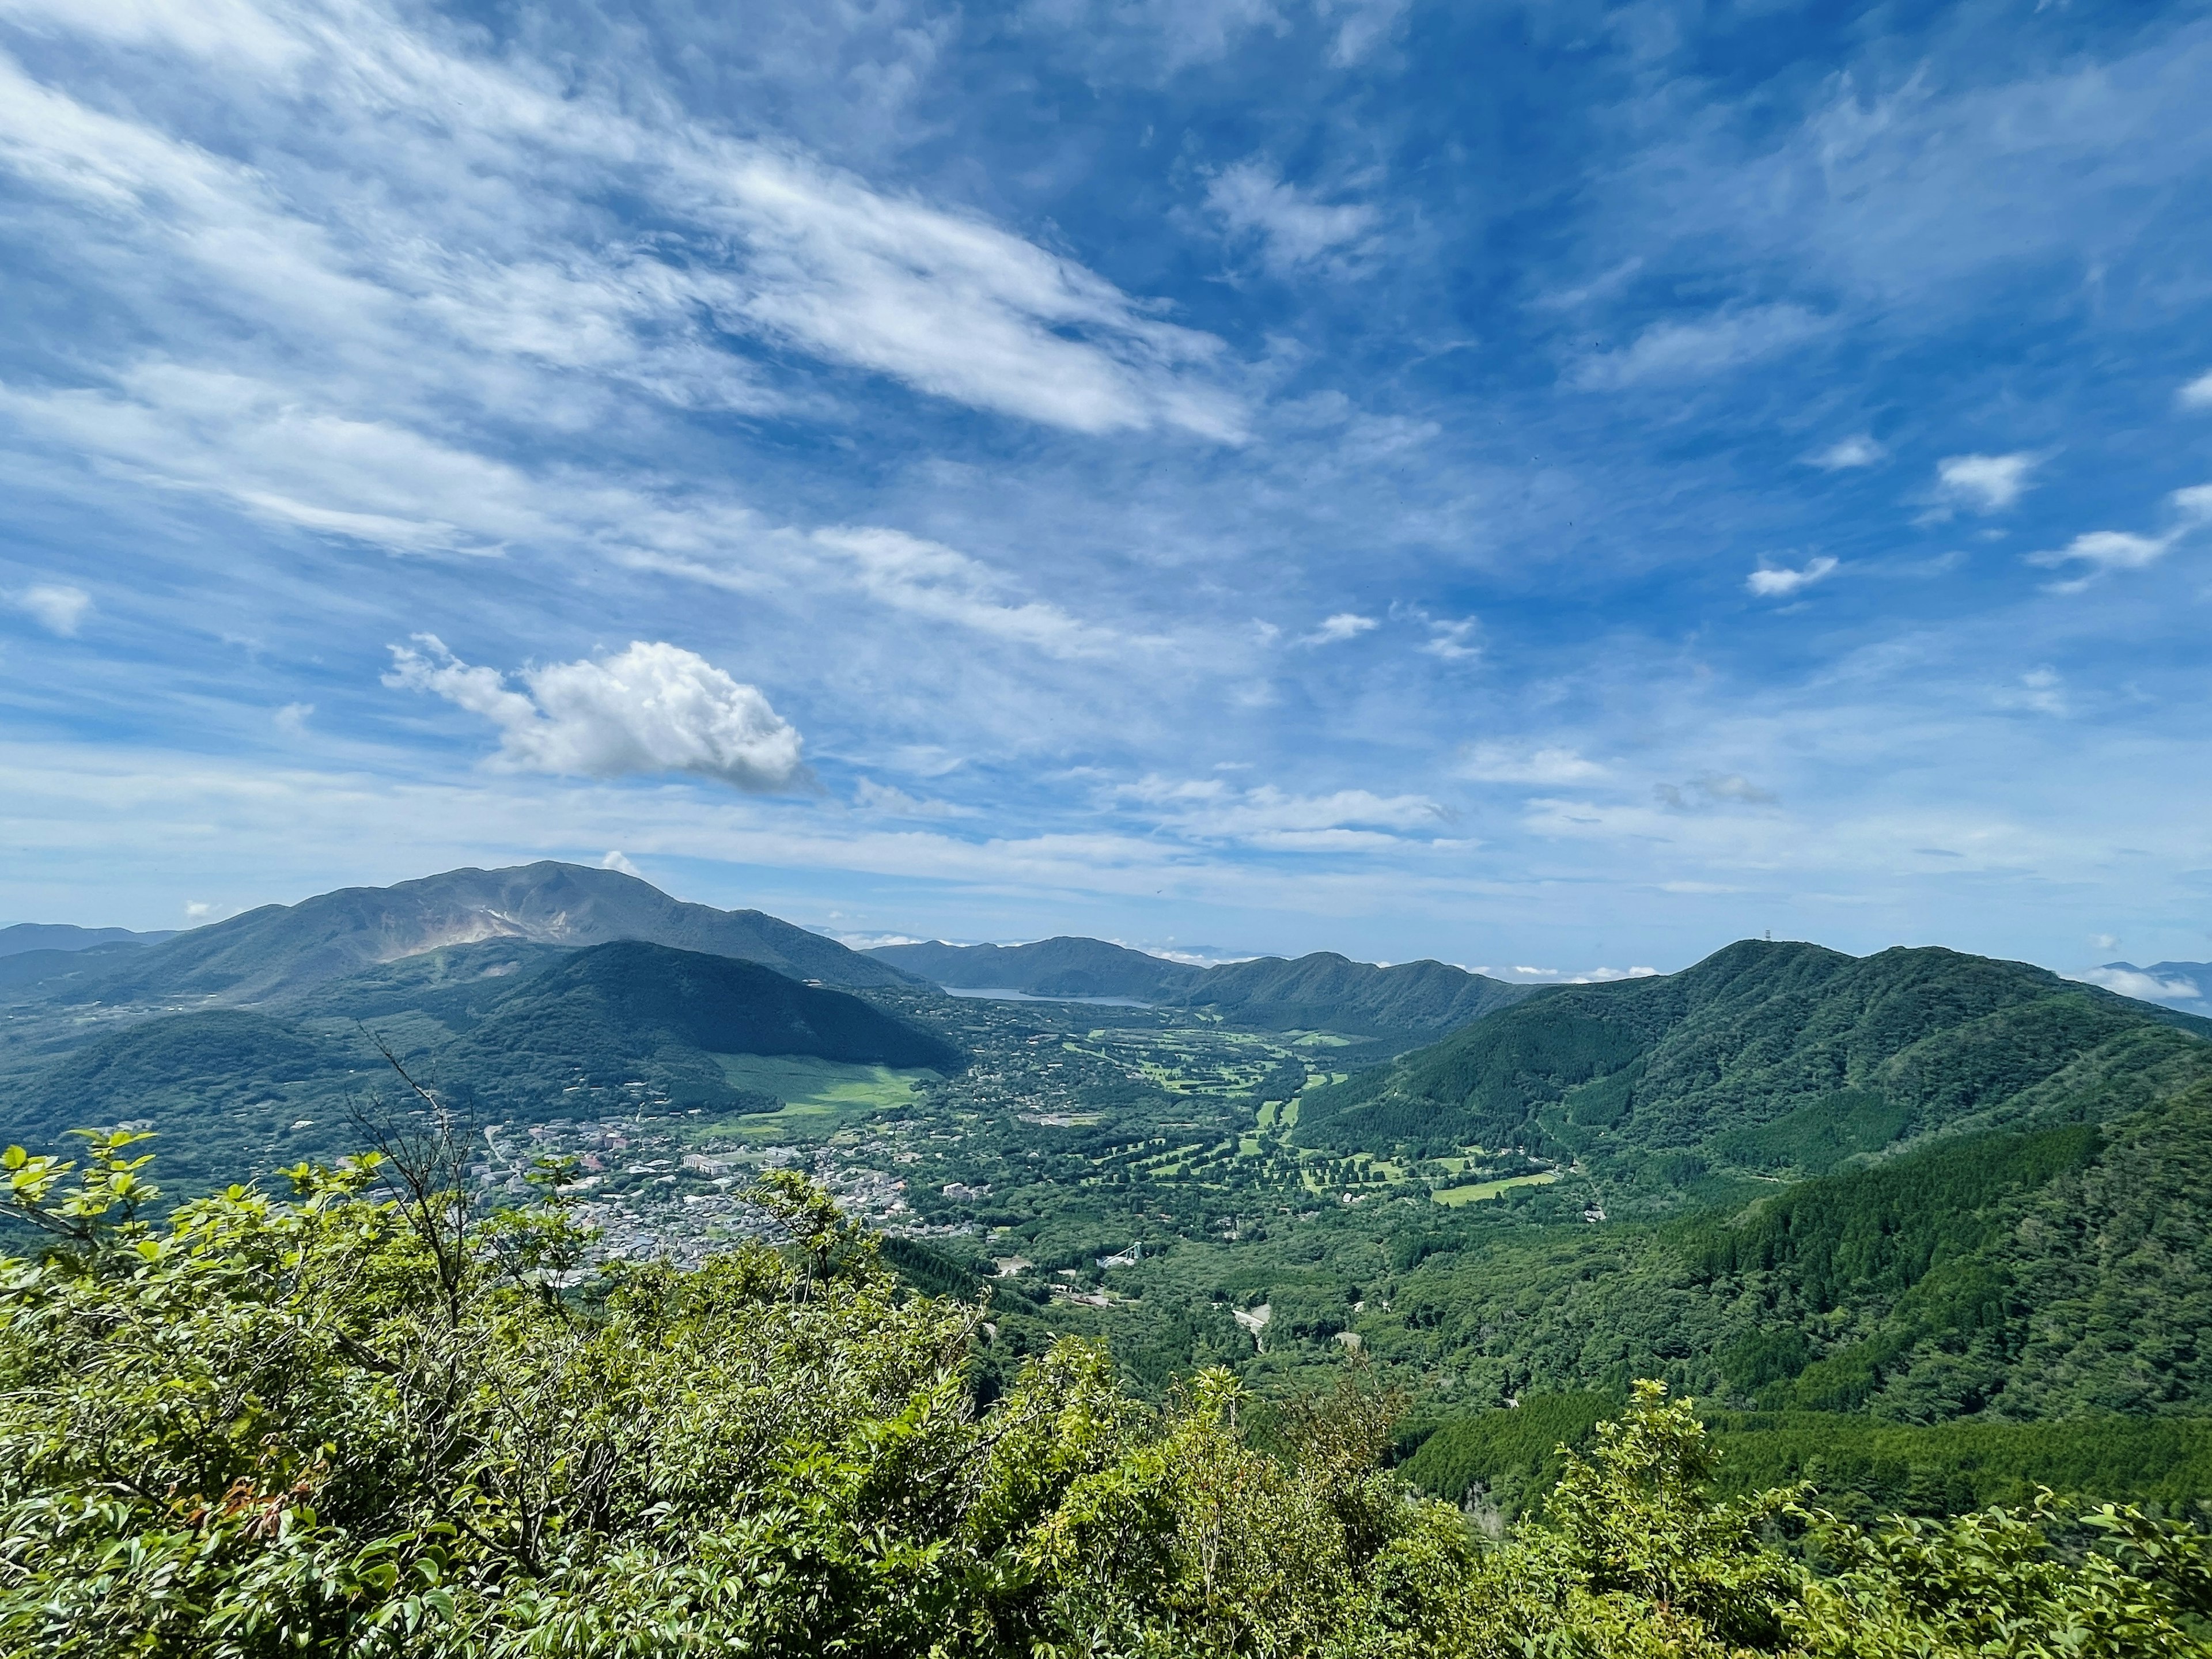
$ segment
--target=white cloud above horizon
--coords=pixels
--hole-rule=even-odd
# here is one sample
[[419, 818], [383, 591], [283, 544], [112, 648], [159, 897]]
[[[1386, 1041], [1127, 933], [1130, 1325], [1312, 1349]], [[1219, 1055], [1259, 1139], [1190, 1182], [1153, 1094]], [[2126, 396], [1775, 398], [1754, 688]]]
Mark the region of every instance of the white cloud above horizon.
[[1333, 258], [1342, 258], [1364, 250], [1380, 217], [1370, 204], [1327, 203], [1285, 182], [1272, 164], [1254, 157], [1224, 168], [1207, 182], [1206, 206], [1222, 223], [1230, 241], [1257, 244], [1264, 264], [1280, 275]]
[[1829, 471], [1842, 471], [1864, 468], [1877, 465], [1887, 458], [1887, 450], [1869, 434], [1862, 434], [1847, 437], [1806, 458], [1810, 465]]
[[45, 630], [60, 638], [76, 637], [92, 607], [91, 596], [82, 588], [66, 583], [35, 582], [9, 596], [15, 607], [33, 618]]
[[1799, 568], [1765, 566], [1750, 572], [1746, 580], [1746, 587], [1753, 595], [1768, 598], [1788, 597], [1826, 579], [1839, 568], [1838, 561], [1832, 556], [1823, 556], [1813, 558]]
[[2014, 506], [2029, 486], [2029, 475], [2041, 462], [2042, 458], [2027, 451], [1998, 454], [1966, 454], [1946, 458], [1937, 464], [1938, 490], [1942, 499], [1980, 514], [1999, 513]]
[[1463, 750], [1455, 770], [1459, 776], [1475, 781], [1551, 786], [1591, 781], [1607, 776], [1607, 769], [1566, 745], [1549, 745], [1526, 751], [1498, 743], [1480, 743]]
[[1374, 630], [1381, 625], [1376, 618], [1348, 611], [1330, 615], [1314, 630], [1302, 637], [1302, 643], [1317, 646], [1343, 642]]
[[787, 789], [801, 775], [800, 736], [756, 687], [741, 684], [692, 652], [665, 642], [635, 641], [623, 653], [599, 659], [526, 668], [519, 676], [527, 691], [513, 690], [501, 672], [462, 662], [434, 635], [417, 635], [412, 645], [390, 647], [394, 666], [383, 681], [388, 686], [432, 694], [492, 721], [501, 730], [501, 761], [516, 769], [601, 778], [686, 771], [751, 793]]
[[1571, 383], [1585, 391], [1620, 391], [1652, 381], [1667, 382], [1719, 374], [1757, 362], [1812, 340], [1827, 327], [1822, 319], [1802, 306], [1784, 303], [1724, 309], [1704, 319], [1654, 324], [1624, 349], [1587, 356], [1573, 370]]

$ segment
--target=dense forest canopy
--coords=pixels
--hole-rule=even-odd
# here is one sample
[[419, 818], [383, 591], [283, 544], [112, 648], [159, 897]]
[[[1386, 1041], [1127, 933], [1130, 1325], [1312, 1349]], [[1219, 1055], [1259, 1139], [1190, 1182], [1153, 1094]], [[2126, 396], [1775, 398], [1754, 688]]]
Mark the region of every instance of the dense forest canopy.
[[467, 1198], [450, 1126], [419, 1119], [343, 1169], [296, 1168], [289, 1201], [236, 1187], [150, 1220], [149, 1159], [128, 1132], [89, 1136], [80, 1161], [9, 1150], [9, 1214], [45, 1237], [0, 1279], [0, 1635], [9, 1651], [61, 1656], [647, 1654], [1617, 1656], [2066, 1654], [2078, 1659], [2205, 1653], [2212, 1557], [2191, 1528], [2126, 1508], [1986, 1514], [1862, 1528], [1824, 1514], [1803, 1487], [1714, 1498], [1715, 1450], [1686, 1403], [1644, 1382], [1585, 1455], [1565, 1455], [1543, 1514], [1498, 1543], [1380, 1467], [1398, 1403], [1351, 1366], [1331, 1392], [1257, 1413], [1225, 1373], [1201, 1373], [1156, 1409], [1129, 1395], [1097, 1346], [1064, 1340], [987, 1405], [971, 1385], [988, 1304], [909, 1291], [821, 1191], [787, 1171], [755, 1189], [783, 1241], [736, 1249], [690, 1272], [639, 1266], [579, 1281], [584, 1244], [557, 1164], [539, 1169], [538, 1199], [483, 1216]]

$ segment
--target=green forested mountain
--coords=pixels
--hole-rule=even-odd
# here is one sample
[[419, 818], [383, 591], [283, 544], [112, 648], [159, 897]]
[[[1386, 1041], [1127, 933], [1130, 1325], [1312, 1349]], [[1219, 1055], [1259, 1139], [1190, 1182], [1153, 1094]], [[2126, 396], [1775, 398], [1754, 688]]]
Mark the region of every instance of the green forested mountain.
[[1573, 1156], [1596, 1169], [1663, 1173], [1677, 1186], [1709, 1168], [1802, 1176], [1919, 1137], [2056, 1115], [2109, 1117], [2151, 1098], [2212, 1056], [2209, 1023], [2063, 980], [2039, 969], [1935, 949], [1894, 949], [1859, 959], [1812, 945], [1741, 941], [1672, 976], [1546, 990], [1435, 1045], [1304, 1098], [1297, 1135], [1307, 1145], [1380, 1151], [1513, 1146]]
[[343, 889], [289, 906], [270, 906], [181, 935], [118, 962], [100, 976], [72, 981], [57, 997], [75, 1002], [261, 1003], [296, 995], [325, 981], [447, 945], [506, 939], [578, 947], [628, 938], [754, 961], [796, 978], [849, 987], [908, 982], [897, 969], [759, 911], [724, 911], [675, 900], [645, 882], [618, 872], [548, 861], [498, 871], [460, 870], [388, 887]]
[[956, 1044], [847, 993], [802, 982], [755, 963], [636, 941], [617, 941], [578, 950], [503, 939], [434, 951], [317, 984], [274, 1009], [215, 1008], [127, 1022], [63, 1047], [58, 1059], [18, 1073], [0, 1114], [0, 1137], [51, 1145], [73, 1127], [132, 1121], [160, 1131], [171, 1176], [184, 1191], [220, 1185], [296, 1158], [351, 1151], [351, 1112], [393, 1081], [377, 1043], [386, 1041], [455, 1107], [475, 1116], [527, 1121], [585, 1109], [775, 1109], [776, 1100], [726, 1074], [724, 1056], [803, 1056], [847, 1065], [957, 1071], [965, 1061]]
[[736, 1096], [715, 1071], [692, 1058], [725, 1054], [801, 1055], [848, 1063], [957, 1071], [965, 1059], [953, 1045], [844, 993], [809, 986], [750, 962], [625, 940], [595, 946], [568, 955], [496, 998], [440, 1061], [447, 1072], [468, 1078], [474, 1093], [518, 1103], [531, 1092], [584, 1075], [596, 1079], [650, 1061], [690, 1069], [699, 1075], [686, 1100]]
[[1863, 1413], [1887, 1422], [1930, 1424], [1969, 1416], [2009, 1419], [2212, 1413], [2212, 1070], [2203, 1081], [2119, 1121], [1958, 1137], [1868, 1168], [1787, 1186], [1756, 1203], [1674, 1220], [1451, 1239], [1394, 1283], [1387, 1308], [1371, 1308], [1355, 1325], [1370, 1354], [1451, 1377], [1453, 1391], [1486, 1403], [1525, 1394], [1579, 1389], [1618, 1391], [1632, 1375], [1664, 1376], [1688, 1393], [1746, 1410]]
[[1316, 1027], [1358, 1032], [1439, 1031], [1453, 1030], [1528, 997], [1533, 988], [1508, 983], [1428, 959], [1383, 967], [1352, 961], [1334, 952], [1316, 952], [1293, 960], [1264, 957], [1217, 966], [1178, 994], [1177, 1004], [1276, 1030]]

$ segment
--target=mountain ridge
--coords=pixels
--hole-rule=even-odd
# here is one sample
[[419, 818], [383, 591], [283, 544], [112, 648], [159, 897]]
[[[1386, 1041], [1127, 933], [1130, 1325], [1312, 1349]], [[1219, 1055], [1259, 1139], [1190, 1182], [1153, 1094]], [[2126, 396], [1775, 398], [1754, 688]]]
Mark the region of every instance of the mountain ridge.
[[1845, 1160], [1939, 1132], [2003, 1126], [2031, 1116], [2109, 1115], [2141, 1096], [2160, 1067], [2212, 1066], [2212, 1022], [2069, 981], [2036, 967], [1932, 948], [1899, 947], [1859, 958], [1815, 945], [1741, 940], [1674, 975], [1589, 986], [1550, 988], [1420, 1050], [1305, 1096], [1297, 1133], [1302, 1144], [1368, 1148], [1526, 1145], [1598, 1164], [1684, 1158], [1759, 1173], [1818, 1174]]
[[1525, 998], [1535, 989], [1489, 978], [1432, 959], [1379, 966], [1324, 951], [1294, 958], [1262, 957], [1201, 968], [1095, 939], [1065, 936], [1021, 945], [951, 945], [940, 942], [875, 947], [866, 952], [952, 988], [1015, 990], [1035, 995], [1128, 997], [1166, 1006], [1205, 1010], [1270, 1029], [1346, 1029], [1364, 1034], [1447, 1030]]
[[140, 932], [118, 927], [88, 927], [70, 924], [26, 923], [0, 927], [0, 959], [29, 951], [75, 952], [98, 946], [118, 945], [152, 945], [175, 937], [178, 930]]
[[752, 961], [795, 977], [848, 986], [910, 984], [910, 977], [823, 937], [757, 910], [724, 911], [678, 900], [624, 872], [544, 860], [490, 871], [468, 867], [382, 887], [340, 888], [289, 906], [267, 905], [168, 940], [58, 994], [58, 1000], [76, 1002], [190, 999], [210, 1006], [273, 1003], [346, 974], [447, 946], [503, 939], [580, 948], [624, 938]]

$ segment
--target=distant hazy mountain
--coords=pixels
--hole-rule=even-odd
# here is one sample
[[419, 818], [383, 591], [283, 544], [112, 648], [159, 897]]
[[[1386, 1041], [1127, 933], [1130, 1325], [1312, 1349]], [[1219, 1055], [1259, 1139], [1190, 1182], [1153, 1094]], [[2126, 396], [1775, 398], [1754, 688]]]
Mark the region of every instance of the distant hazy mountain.
[[1013, 989], [1037, 995], [1127, 997], [1159, 1005], [1206, 1009], [1241, 1023], [1275, 1029], [1324, 1028], [1360, 1033], [1445, 1031], [1528, 996], [1532, 988], [1505, 983], [1431, 960], [1381, 967], [1320, 951], [1292, 961], [1270, 957], [1201, 969], [1094, 939], [1062, 937], [1028, 945], [957, 946], [939, 943], [878, 947], [866, 953], [948, 988]]
[[1536, 1146], [1683, 1185], [1709, 1166], [1811, 1173], [1925, 1133], [2048, 1117], [2115, 1116], [2168, 1091], [2176, 1079], [2212, 1075], [2212, 1023], [2115, 995], [2031, 966], [1932, 949], [1892, 949], [1863, 959], [1808, 945], [1741, 941], [1672, 976], [1549, 989], [1396, 1061], [1304, 1097], [1297, 1137], [1310, 1145], [1374, 1147]]
[[45, 981], [106, 973], [119, 958], [133, 956], [147, 948], [136, 941], [126, 939], [76, 948], [47, 948], [21, 951], [0, 957], [0, 988], [33, 985]]
[[83, 927], [64, 924], [20, 923], [0, 928], [0, 958], [33, 951], [76, 952], [94, 947], [118, 945], [149, 945], [176, 937], [175, 930], [139, 933], [117, 927]]
[[579, 947], [629, 939], [756, 962], [793, 976], [849, 987], [910, 983], [894, 966], [869, 959], [826, 938], [754, 910], [725, 911], [673, 899], [641, 879], [614, 871], [548, 861], [498, 871], [460, 870], [388, 887], [342, 889], [291, 906], [267, 906], [157, 945], [98, 976], [71, 982], [61, 994], [65, 1000], [114, 1002], [191, 999], [225, 1004], [260, 1004], [297, 994], [334, 977], [451, 945], [501, 939]]
[[1060, 936], [1030, 945], [959, 946], [937, 942], [877, 947], [862, 953], [939, 985], [963, 988], [1011, 989], [1042, 996], [1097, 996], [1161, 1001], [1200, 976], [1204, 969], [1092, 939]]

